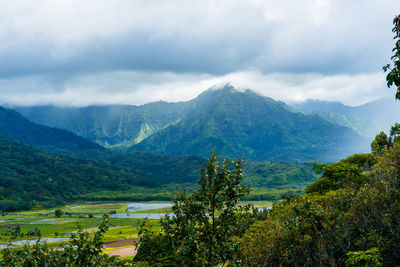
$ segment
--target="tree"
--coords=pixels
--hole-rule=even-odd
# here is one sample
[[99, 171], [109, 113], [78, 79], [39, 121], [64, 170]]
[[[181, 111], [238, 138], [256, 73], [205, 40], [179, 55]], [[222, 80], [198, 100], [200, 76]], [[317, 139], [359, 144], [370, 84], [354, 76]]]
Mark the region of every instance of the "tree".
[[392, 64], [387, 64], [387, 65], [383, 67], [383, 71], [388, 73], [386, 77], [387, 85], [389, 88], [394, 85], [395, 85], [397, 91], [395, 95], [396, 99], [400, 100], [400, 15], [397, 15], [393, 20], [393, 24], [394, 26], [392, 30], [392, 31], [395, 35], [394, 37], [395, 41], [396, 39], [395, 46], [391, 51], [395, 53], [394, 54], [391, 58], [392, 63], [393, 61], [393, 66], [390, 65]]
[[55, 217], [60, 218], [62, 214], [63, 216], [64, 212], [60, 209], [56, 209], [55, 212]]
[[362, 182], [364, 178], [362, 175], [362, 169], [357, 164], [345, 162], [336, 162], [338, 163], [326, 164], [312, 163], [315, 173], [320, 174], [322, 178], [320, 178], [305, 188], [306, 193], [312, 193], [316, 192], [322, 194], [332, 190], [337, 190], [346, 186], [352, 185], [354, 187], [358, 187]]
[[234, 241], [234, 237], [244, 233], [250, 223], [245, 219], [247, 213], [243, 212], [249, 209], [249, 207], [237, 207], [239, 198], [248, 194], [249, 190], [242, 184], [243, 164], [241, 160], [233, 161], [225, 159], [220, 163], [214, 153], [212, 153], [204, 169], [196, 189], [189, 195], [184, 189], [178, 193], [172, 208], [174, 215], [161, 218], [161, 232], [155, 233], [143, 228], [140, 234], [140, 244], [136, 259], [148, 261], [152, 263], [158, 262], [188, 266], [216, 265], [224, 262], [233, 260], [238, 243]]
[[388, 137], [386, 133], [382, 131], [375, 137], [371, 144], [371, 152], [376, 155], [380, 154], [384, 149], [385, 147], [388, 148], [392, 146], [392, 142], [390, 137]]
[[400, 142], [400, 123], [396, 123], [391, 127], [390, 136], [393, 141], [393, 143], [398, 142]]

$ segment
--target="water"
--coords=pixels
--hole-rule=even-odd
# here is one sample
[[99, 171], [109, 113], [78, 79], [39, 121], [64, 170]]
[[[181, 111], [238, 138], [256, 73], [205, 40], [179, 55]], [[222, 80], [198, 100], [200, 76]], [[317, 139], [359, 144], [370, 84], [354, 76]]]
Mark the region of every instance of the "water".
[[165, 215], [165, 213], [118, 213], [116, 214], [112, 214], [111, 213], [110, 218], [138, 218], [142, 219], [146, 218], [151, 219], [159, 219]]
[[[40, 243], [51, 243], [55, 242], [64, 241], [70, 240], [70, 238], [54, 237], [44, 237], [40, 239]], [[20, 240], [11, 242], [11, 244], [16, 245], [23, 245], [27, 244], [30, 245], [37, 244], [35, 243], [39, 240], [37, 239], [28, 239], [24, 240]]]
[[14, 221], [33, 218], [35, 217], [21, 217], [19, 218], [14, 218], [10, 219], [0, 220], [0, 223], [5, 222]]
[[170, 203], [129, 203], [127, 208], [126, 210], [127, 212], [143, 210], [151, 209], [155, 209], [167, 207], [170, 207], [174, 204]]

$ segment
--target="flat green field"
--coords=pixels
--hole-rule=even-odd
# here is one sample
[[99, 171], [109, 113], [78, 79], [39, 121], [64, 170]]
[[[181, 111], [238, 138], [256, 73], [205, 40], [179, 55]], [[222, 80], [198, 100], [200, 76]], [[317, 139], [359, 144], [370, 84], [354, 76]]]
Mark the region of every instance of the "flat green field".
[[[28, 235], [29, 232], [40, 231], [41, 237], [46, 238], [63, 237], [67, 238], [77, 231], [77, 223], [86, 231], [95, 231], [102, 220], [102, 214], [126, 213], [128, 202], [80, 202], [78, 203], [71, 203], [63, 207], [57, 208], [63, 210], [63, 215], [58, 218], [55, 215], [55, 209], [50, 209], [16, 212], [4, 214], [0, 218], [0, 243], [5, 244], [20, 240], [33, 239], [37, 239], [36, 235]], [[139, 218], [110, 218], [110, 227], [104, 238], [104, 241], [112, 241], [138, 237], [138, 228], [145, 219]], [[166, 213], [171, 212], [171, 207], [162, 207], [164, 208], [151, 209], [136, 211], [129, 213]], [[264, 207], [273, 205], [271, 201], [242, 201], [241, 205], [250, 203], [257, 207]], [[155, 228], [159, 228], [159, 219], [149, 219], [148, 222]]]

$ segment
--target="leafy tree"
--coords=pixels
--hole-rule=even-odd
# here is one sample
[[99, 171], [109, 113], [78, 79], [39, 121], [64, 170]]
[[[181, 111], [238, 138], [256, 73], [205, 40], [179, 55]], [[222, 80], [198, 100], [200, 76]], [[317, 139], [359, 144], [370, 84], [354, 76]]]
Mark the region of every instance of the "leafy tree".
[[382, 131], [375, 137], [371, 144], [371, 152], [376, 155], [380, 154], [383, 150], [386, 147], [390, 147], [392, 146], [392, 142], [390, 137], [388, 137], [386, 133]]
[[243, 211], [248, 211], [250, 207], [237, 207], [239, 198], [248, 194], [249, 190], [242, 183], [243, 164], [241, 160], [231, 161], [225, 159], [221, 162], [217, 160], [216, 155], [212, 153], [203, 171], [197, 187], [190, 195], [184, 189], [177, 194], [172, 209], [175, 215], [164, 217], [161, 221], [161, 232], [155, 233], [143, 228], [140, 233], [141, 244], [135, 259], [147, 261], [151, 263], [176, 264], [188, 266], [214, 265], [232, 260], [239, 244], [233, 238], [242, 234], [252, 222]]
[[371, 249], [364, 251], [348, 252], [347, 254], [348, 258], [345, 263], [346, 263], [346, 266], [351, 267], [376, 267], [383, 266], [382, 261], [382, 257], [378, 249], [379, 248], [371, 248]]
[[376, 163], [376, 158], [374, 154], [372, 153], [357, 153], [359, 154], [354, 154], [349, 156], [346, 158], [339, 161], [339, 162], [344, 163], [356, 164], [359, 167], [364, 171], [370, 171], [372, 168]]
[[383, 67], [383, 71], [388, 73], [386, 77], [387, 84], [388, 88], [394, 85], [396, 87], [396, 91], [395, 98], [399, 100], [400, 100], [400, 15], [398, 15], [393, 19], [393, 23], [394, 27], [393, 26], [392, 32], [395, 34], [394, 39], [395, 41], [396, 39], [395, 46], [391, 51], [395, 53], [394, 54], [391, 58], [392, 63], [393, 61], [393, 66], [390, 65], [392, 64], [387, 64], [387, 65]]
[[396, 123], [391, 127], [390, 136], [394, 143], [395, 142], [400, 142], [400, 123]]
[[65, 213], [60, 209], [56, 209], [55, 212], [55, 217], [59, 218]]
[[306, 187], [306, 192], [309, 193], [317, 192], [321, 194], [332, 190], [336, 190], [342, 188], [346, 185], [350, 185], [356, 186], [360, 185], [363, 180], [362, 170], [357, 164], [344, 162], [338, 162], [331, 164], [325, 164], [313, 163], [314, 171], [318, 174], [322, 174], [321, 178], [317, 180], [313, 183]]

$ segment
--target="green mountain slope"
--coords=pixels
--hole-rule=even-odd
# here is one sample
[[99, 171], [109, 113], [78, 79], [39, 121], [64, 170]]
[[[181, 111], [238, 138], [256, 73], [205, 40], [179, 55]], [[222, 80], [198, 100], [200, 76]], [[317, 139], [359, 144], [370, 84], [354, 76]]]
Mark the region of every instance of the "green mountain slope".
[[140, 142], [152, 134], [174, 122], [180, 118], [186, 111], [189, 103], [177, 103], [155, 102], [140, 106], [122, 105], [100, 106], [92, 106], [80, 108], [70, 107], [43, 106], [33, 107], [16, 107], [16, 109], [33, 122], [49, 126], [62, 128], [100, 144], [108, 148], [125, 148]]
[[90, 150], [91, 151], [103, 150], [104, 148], [97, 144], [65, 130], [39, 125], [28, 120], [16, 111], [0, 107], [0, 134], [6, 137], [17, 140], [22, 142], [53, 153], [65, 153], [69, 152]]
[[358, 150], [364, 140], [351, 129], [332, 124], [316, 116], [305, 115], [297, 112], [290, 112], [290, 108], [283, 103], [259, 95], [249, 90], [242, 92], [236, 91], [231, 85], [219, 90], [208, 90], [192, 101], [194, 105], [192, 109], [176, 123], [169, 126], [152, 135], [138, 144], [132, 147], [133, 150], [179, 155], [192, 154], [204, 157], [212, 150], [216, 150], [219, 154], [231, 157], [241, 154], [247, 159], [258, 160], [286, 160], [303, 162], [309, 160], [333, 161], [347, 154]]

